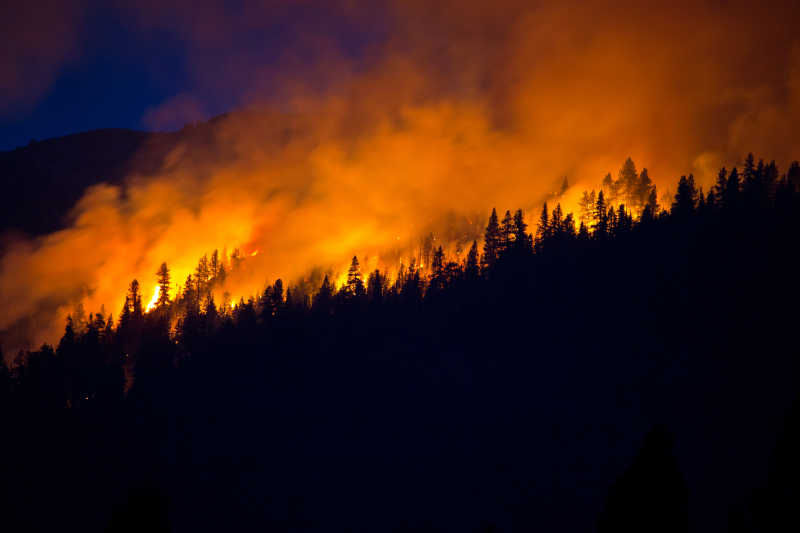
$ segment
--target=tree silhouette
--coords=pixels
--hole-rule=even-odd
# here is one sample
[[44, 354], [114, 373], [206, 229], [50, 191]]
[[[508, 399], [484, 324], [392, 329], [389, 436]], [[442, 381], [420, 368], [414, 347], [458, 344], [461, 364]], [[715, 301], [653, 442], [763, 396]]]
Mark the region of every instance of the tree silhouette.
[[346, 290], [349, 295], [355, 297], [362, 297], [365, 293], [365, 289], [360, 270], [359, 262], [356, 256], [353, 256], [348, 272]]
[[514, 222], [510, 210], [507, 210], [502, 221], [500, 229], [500, 235], [499, 254], [509, 249], [513, 243], [514, 233]]
[[595, 205], [594, 218], [594, 237], [602, 239], [609, 233], [609, 219], [603, 191], [601, 190], [597, 196], [597, 201]]
[[477, 242], [474, 240], [468, 252], [465, 264], [465, 274], [468, 279], [477, 279], [479, 275], [480, 271]]
[[482, 261], [483, 269], [492, 267], [495, 263], [498, 257], [502, 244], [502, 239], [496, 209], [493, 209], [485, 230]]
[[540, 250], [551, 234], [551, 224], [546, 201], [543, 205], [539, 219], [534, 242], [535, 246]]
[[671, 210], [673, 216], [684, 217], [691, 215], [695, 209], [697, 201], [697, 192], [694, 181], [694, 177], [690, 173], [689, 177], [681, 176], [673, 204]]
[[640, 182], [638, 173], [635, 165], [632, 159], [628, 157], [619, 171], [617, 190], [621, 192], [624, 203], [631, 206], [635, 206], [638, 200], [640, 189]]
[[166, 307], [170, 304], [169, 294], [171, 277], [166, 262], [162, 262], [160, 267], [156, 274], [157, 276], [157, 281], [159, 289], [159, 294], [157, 302], [157, 307], [164, 309]]

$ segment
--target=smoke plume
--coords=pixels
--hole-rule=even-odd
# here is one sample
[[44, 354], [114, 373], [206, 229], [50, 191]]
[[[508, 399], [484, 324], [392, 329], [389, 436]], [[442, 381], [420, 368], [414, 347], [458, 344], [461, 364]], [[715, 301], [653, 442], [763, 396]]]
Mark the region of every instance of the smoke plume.
[[796, 131], [800, 113], [800, 16], [790, 3], [698, 2], [540, 2], [501, 0], [493, 2], [399, 0], [395, 2], [267, 2], [231, 10], [222, 3], [199, 9], [153, 2], [120, 9], [145, 36], [170, 30], [182, 41], [197, 94], [179, 96], [147, 115], [152, 124], [191, 115], [211, 98], [235, 99], [243, 109], [214, 121], [207, 136], [186, 132], [184, 143], [166, 158], [156, 175], [132, 174], [122, 186], [99, 184], [86, 191], [64, 230], [8, 247], [0, 263], [0, 331], [18, 345], [56, 340], [66, 315], [80, 301], [86, 309], [119, 312], [129, 280], [139, 279], [149, 300], [158, 266], [166, 260], [177, 284], [193, 271], [199, 257], [216, 249], [240, 249], [247, 261], [224, 288], [235, 300], [259, 292], [267, 280], [297, 281], [316, 268], [340, 273], [357, 253], [365, 268], [391, 268], [415, 254], [422, 236], [432, 234], [455, 255], [458, 244], [478, 236], [492, 207], [527, 210], [528, 218], [568, 178], [571, 187], [562, 200], [570, 210], [582, 188], [596, 188], [607, 171], [614, 175], [628, 155], [648, 171], [662, 192], [689, 171], [707, 188], [719, 167], [736, 165], [748, 151], [777, 161], [783, 169], [797, 153]]

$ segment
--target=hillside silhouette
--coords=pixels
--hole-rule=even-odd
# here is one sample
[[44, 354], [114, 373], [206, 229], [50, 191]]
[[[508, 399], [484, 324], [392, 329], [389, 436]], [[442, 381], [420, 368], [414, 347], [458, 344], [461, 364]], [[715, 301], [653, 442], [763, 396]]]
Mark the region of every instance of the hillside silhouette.
[[521, 210], [492, 210], [483, 235], [459, 261], [433, 246], [426, 266], [402, 265], [396, 279], [379, 270], [364, 273], [356, 256], [341, 288], [326, 276], [315, 287], [275, 281], [248, 301], [215, 302], [213, 289], [237, 266], [210, 250], [186, 281], [171, 279], [167, 263], [152, 275], [164, 286], [179, 281], [182, 289], [172, 299], [167, 292], [147, 311], [137, 279], [129, 282], [125, 306], [113, 316], [82, 308], [69, 317], [58, 345], [12, 355], [13, 363], [0, 368], [0, 392], [6, 436], [1, 440], [3, 516], [21, 530], [155, 531], [771, 531], [796, 529], [793, 446], [797, 440], [797, 356], [794, 307], [800, 295], [794, 272], [800, 216], [800, 166], [795, 162], [785, 172], [750, 155], [742, 169], [721, 169], [715, 186], [704, 194], [689, 175], [680, 177], [670, 205], [657, 205], [654, 187], [630, 161], [596, 193], [585, 193], [584, 212], [574, 215], [546, 203], [536, 220], [527, 220]]
[[184, 149], [180, 156], [189, 159], [213, 151], [216, 160], [223, 161], [229, 154], [214, 140], [225, 120], [234, 117], [242, 121], [264, 112], [257, 110], [244, 110], [220, 115], [204, 122], [190, 124], [175, 132], [148, 132], [123, 129], [104, 129], [78, 133], [40, 141], [33, 140], [25, 146], [0, 152], [0, 185], [4, 192], [0, 206], [0, 238], [5, 234], [43, 235], [60, 229], [67, 223], [70, 212], [87, 188], [100, 183], [120, 185], [128, 178], [156, 174], [162, 170], [169, 154], [180, 148]]

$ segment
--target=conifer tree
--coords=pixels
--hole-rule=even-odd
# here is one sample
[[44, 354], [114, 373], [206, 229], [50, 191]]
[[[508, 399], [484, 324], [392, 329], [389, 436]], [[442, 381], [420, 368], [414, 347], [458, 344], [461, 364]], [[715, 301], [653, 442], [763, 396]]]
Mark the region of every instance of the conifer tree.
[[693, 174], [688, 176], [681, 176], [671, 211], [674, 216], [686, 216], [690, 215], [694, 212], [697, 201], [697, 191], [695, 187]]
[[563, 233], [563, 212], [560, 203], [555, 206], [557, 207], [552, 211], [549, 234], [556, 237], [561, 237]]
[[727, 189], [727, 185], [728, 181], [726, 168], [723, 166], [718, 173], [717, 180], [712, 190], [715, 196], [716, 201], [719, 205], [724, 206], [725, 198], [725, 194]]
[[210, 277], [209, 264], [208, 259], [205, 253], [199, 260], [196, 269], [195, 274], [195, 278], [201, 291], [202, 292]]
[[615, 235], [617, 228], [617, 213], [613, 206], [609, 204], [606, 217], [607, 223], [607, 230], [609, 235]]
[[484, 268], [488, 268], [494, 265], [498, 257], [501, 244], [501, 236], [496, 209], [493, 209], [491, 214], [485, 231], [482, 262]]
[[209, 262], [206, 253], [199, 260], [195, 272], [196, 294], [198, 301], [198, 305], [202, 305], [203, 300], [207, 300], [211, 295]]
[[219, 254], [216, 248], [212, 253], [209, 263], [209, 274], [211, 279], [216, 280], [219, 274], [220, 269], [222, 264], [219, 258]]
[[514, 227], [513, 231], [514, 237], [514, 245], [517, 250], [529, 250], [531, 245], [529, 237], [527, 233], [527, 225], [524, 220], [523, 210], [519, 209], [515, 212], [513, 221]]
[[312, 310], [326, 314], [330, 312], [334, 290], [327, 274], [326, 274], [318, 292], [314, 296], [312, 306]]
[[568, 240], [573, 240], [576, 236], [576, 230], [574, 217], [572, 213], [568, 213], [564, 219], [562, 225], [562, 235]]
[[140, 288], [138, 280], [134, 279], [130, 284], [129, 293], [129, 297], [131, 316], [132, 320], [139, 320], [143, 315], [142, 299], [141, 297]]
[[725, 190], [722, 201], [722, 206], [729, 209], [737, 207], [739, 202], [739, 196], [741, 187], [739, 175], [736, 167], [734, 167], [731, 172], [727, 180]]
[[168, 268], [166, 262], [162, 262], [161, 266], [156, 273], [159, 290], [159, 294], [157, 304], [158, 308], [163, 308], [169, 305], [170, 301], [169, 297], [170, 281], [170, 273]]
[[187, 275], [182, 294], [186, 315], [195, 315], [199, 314], [199, 305], [200, 305], [196, 282], [191, 275]]
[[700, 213], [704, 213], [706, 210], [706, 205], [705, 196], [701, 185], [698, 191], [697, 202], [697, 211]]
[[507, 210], [502, 221], [500, 231], [500, 252], [506, 251], [510, 248], [513, 241], [514, 233], [514, 225], [512, 216], [510, 211]]
[[788, 170], [786, 176], [788, 184], [792, 187], [795, 192], [800, 191], [800, 163], [797, 161], [793, 161]]
[[580, 224], [577, 236], [578, 240], [581, 241], [585, 242], [585, 241], [589, 240], [589, 234], [587, 226], [582, 220]]
[[432, 260], [432, 269], [429, 290], [432, 293], [436, 293], [444, 288], [446, 280], [444, 258], [444, 252], [442, 246], [439, 246], [434, 252]]
[[594, 218], [594, 236], [597, 238], [603, 238], [608, 234], [609, 228], [609, 223], [604, 194], [603, 190], [600, 190], [597, 196], [597, 200], [595, 205]]
[[353, 256], [348, 272], [347, 284], [346, 287], [347, 293], [351, 296], [362, 296], [365, 292], [364, 286], [360, 270], [360, 266], [357, 257]]
[[756, 169], [755, 164], [754, 157], [753, 153], [749, 153], [745, 161], [743, 171], [743, 183], [744, 187], [748, 189], [752, 188], [756, 180]]
[[618, 183], [612, 178], [611, 173], [607, 173], [602, 182], [602, 187], [601, 191], [605, 191], [608, 196], [608, 201], [613, 204], [617, 199], [619, 191], [618, 190]]
[[536, 232], [535, 243], [538, 250], [543, 244], [551, 235], [551, 224], [549, 218], [547, 203], [545, 202], [543, 205], [538, 224]]
[[634, 207], [639, 210], [642, 210], [647, 203], [650, 197], [651, 191], [654, 187], [653, 183], [649, 175], [647, 168], [643, 168], [640, 173], [635, 198], [635, 203], [628, 207]]
[[653, 217], [657, 216], [659, 211], [659, 207], [657, 199], [657, 192], [656, 187], [657, 186], [653, 185], [650, 190], [646, 203], [646, 207], [650, 210], [651, 214]]
[[387, 277], [382, 274], [379, 269], [375, 269], [368, 277], [367, 286], [367, 295], [370, 302], [374, 304], [380, 303], [382, 301], [387, 289], [388, 282]]
[[477, 241], [474, 240], [468, 252], [465, 265], [465, 274], [468, 279], [476, 279], [479, 275], [480, 272], [479, 267], [479, 259], [478, 254]]
[[584, 224], [587, 225], [592, 222], [595, 209], [596, 199], [596, 195], [593, 189], [590, 194], [588, 191], [584, 190], [581, 198], [580, 198], [578, 203], [580, 212], [579, 213], [579, 221]]
[[639, 191], [639, 178], [636, 167], [632, 159], [628, 157], [621, 168], [618, 175], [617, 185], [618, 195], [621, 193], [623, 202], [630, 206], [634, 205]]
[[630, 216], [626, 211], [625, 204], [620, 204], [617, 210], [616, 217], [615, 216], [616, 224], [616, 234], [623, 234], [630, 230], [632, 226], [632, 220]]
[[706, 209], [713, 212], [716, 208], [716, 198], [713, 192], [713, 188], [711, 188], [707, 194], [705, 203], [706, 205]]

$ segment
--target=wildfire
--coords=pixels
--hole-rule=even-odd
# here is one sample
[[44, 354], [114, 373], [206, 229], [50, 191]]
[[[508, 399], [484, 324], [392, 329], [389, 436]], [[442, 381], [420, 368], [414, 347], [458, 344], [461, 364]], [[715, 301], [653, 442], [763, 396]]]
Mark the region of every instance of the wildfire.
[[153, 310], [156, 306], [160, 295], [160, 286], [156, 285], [153, 295], [150, 301], [145, 308], [145, 312], [149, 312]]

